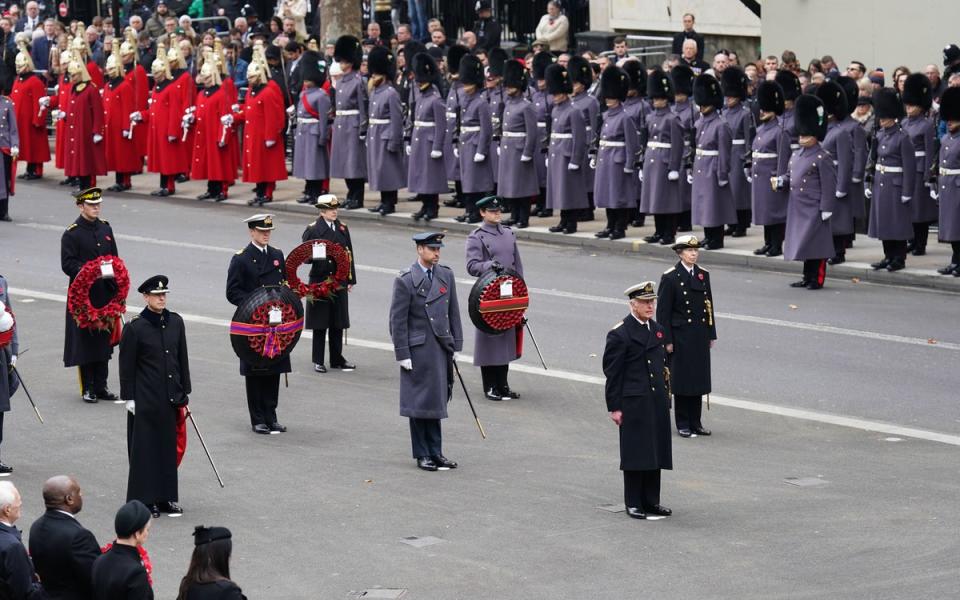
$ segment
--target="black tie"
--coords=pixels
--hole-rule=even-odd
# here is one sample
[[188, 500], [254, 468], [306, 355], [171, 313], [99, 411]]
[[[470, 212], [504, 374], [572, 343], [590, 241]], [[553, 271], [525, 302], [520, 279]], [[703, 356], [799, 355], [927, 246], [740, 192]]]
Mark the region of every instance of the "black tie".
[[433, 280], [433, 276], [432, 269], [428, 269], [427, 272], [427, 276], [431, 283]]

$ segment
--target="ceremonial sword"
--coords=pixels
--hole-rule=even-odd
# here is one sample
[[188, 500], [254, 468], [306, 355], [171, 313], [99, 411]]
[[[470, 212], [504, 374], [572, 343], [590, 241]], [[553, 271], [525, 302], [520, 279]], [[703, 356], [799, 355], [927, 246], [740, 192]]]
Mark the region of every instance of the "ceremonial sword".
[[218, 470], [206, 445], [203, 437], [197, 425], [193, 415], [188, 406], [184, 406], [187, 416], [192, 424], [207, 457], [213, 469], [221, 488], [225, 487]]
[[482, 425], [479, 420], [473, 404], [469, 395], [467, 388], [460, 372], [456, 361], [450, 358], [457, 376], [460, 382], [466, 398], [482, 437], [482, 439], [487, 439]]
[[11, 365], [10, 369], [16, 376], [35, 412], [37, 417], [41, 424], [44, 423], [43, 419], [39, 412], [38, 408], [31, 396], [20, 373], [15, 366]]
[[531, 329], [529, 325], [529, 321], [524, 317], [523, 320], [523, 324], [526, 328], [534, 345], [536, 351], [540, 360], [544, 370], [548, 370], [539, 347]]

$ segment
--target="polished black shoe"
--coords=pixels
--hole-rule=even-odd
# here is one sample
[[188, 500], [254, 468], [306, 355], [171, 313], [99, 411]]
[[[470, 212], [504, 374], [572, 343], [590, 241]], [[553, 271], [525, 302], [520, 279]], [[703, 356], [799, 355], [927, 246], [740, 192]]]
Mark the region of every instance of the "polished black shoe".
[[870, 267], [875, 270], [881, 270], [887, 268], [891, 262], [891, 260], [885, 257], [883, 260], [876, 262], [870, 264]]
[[201, 194], [197, 196], [196, 197], [197, 200], [205, 200], [210, 199], [214, 197], [214, 194], [208, 191]]
[[823, 288], [823, 284], [822, 283], [818, 283], [814, 281], [810, 281], [806, 286], [806, 289], [811, 290], [818, 290]]
[[648, 515], [663, 516], [672, 516], [672, 510], [668, 508], [658, 504], [652, 507], [644, 509]]
[[216, 195], [215, 202], [221, 202], [225, 201], [228, 197], [226, 193], [225, 193], [220, 192], [217, 196]]
[[411, 214], [411, 218], [413, 218], [413, 220], [418, 222], [426, 216], [426, 210], [425, 208], [421, 208], [421, 210]]
[[572, 234], [577, 232], [577, 227], [575, 226], [568, 226], [561, 232], [566, 235]]
[[830, 265], [834, 265], [841, 264], [845, 262], [845, 254], [837, 254], [826, 261]]
[[659, 244], [662, 245], [667, 246], [671, 245], [675, 243], [675, 237], [665, 237], [660, 239]]
[[688, 429], [680, 429], [677, 434], [681, 437], [685, 438], [689, 438], [694, 437], [694, 434]]
[[188, 175], [184, 174], [179, 174], [174, 180], [178, 183], [184, 183], [190, 181], [190, 179]]
[[604, 229], [594, 234], [596, 238], [608, 238], [612, 232], [608, 229]]
[[489, 388], [485, 393], [485, 397], [490, 400], [495, 401], [501, 401], [505, 399], [503, 394], [495, 388]]
[[645, 225], [645, 221], [641, 219], [635, 219], [630, 222], [630, 227], [639, 228], [644, 226]]
[[548, 232], [554, 233], [558, 233], [563, 232], [566, 228], [564, 224], [559, 224], [548, 228]]
[[526, 221], [522, 221], [524, 222], [518, 222], [515, 227], [518, 229], [524, 229], [529, 227], [529, 223]]
[[458, 465], [455, 461], [451, 461], [442, 455], [432, 456], [432, 460], [435, 464], [439, 470], [445, 470], [456, 469]]
[[0, 463], [0, 476], [8, 476], [13, 472], [13, 468], [1, 462]]
[[67, 178], [59, 182], [59, 185], [64, 186], [72, 185], [74, 183], [74, 179], [70, 177]]
[[948, 275], [955, 274], [958, 270], [958, 264], [950, 264], [945, 267], [938, 269], [937, 268], [937, 272], [942, 275]]
[[443, 201], [443, 206], [454, 208], [458, 208], [462, 207], [460, 201], [455, 198], [451, 198], [453, 199], [448, 199]]
[[736, 232], [736, 227], [731, 225], [725, 228], [724, 233], [725, 236], [730, 236]]
[[417, 467], [422, 470], [429, 471], [438, 471], [438, 467], [431, 457], [421, 457], [417, 459]]
[[660, 233], [656, 233], [643, 237], [643, 241], [647, 243], [655, 243], [660, 241], [662, 237]]
[[890, 261], [886, 268], [890, 272], [895, 272], [901, 270], [905, 268], [905, 261], [899, 258]]
[[12, 218], [8, 215], [2, 215], [4, 216], [0, 216], [0, 221], [7, 222], [12, 222]]
[[115, 192], [121, 192], [126, 190], [124, 189], [129, 189], [125, 186], [120, 184], [115, 184], [108, 187], [106, 191]]
[[28, 174], [29, 173], [23, 173], [19, 175], [18, 174], [16, 178], [19, 179], [24, 180], [27, 178]]
[[790, 287], [795, 288], [801, 288], [808, 287], [806, 286], [810, 283], [808, 280], [804, 279], [802, 280], [790, 283]]
[[370, 208], [367, 208], [368, 212], [375, 213], [380, 212], [384, 205], [381, 203], [374, 207]]
[[326, 367], [322, 364], [314, 364], [314, 368], [315, 372], [322, 373], [326, 373], [328, 372]]
[[467, 221], [468, 217], [468, 215], [467, 214], [463, 214], [455, 217], [455, 221], [462, 223]]
[[625, 233], [626, 232], [622, 231], [617, 230], [619, 231], [614, 231], [610, 233], [609, 239], [612, 240], [622, 239], [626, 237]]
[[176, 502], [169, 501], [165, 502], [161, 502], [158, 506], [159, 511], [166, 514], [170, 517], [181, 517], [183, 514], [183, 509]]
[[150, 192], [150, 195], [156, 197], [166, 197], [170, 195], [170, 191], [166, 188], [163, 188]]
[[520, 394], [511, 390], [509, 387], [507, 387], [501, 390], [502, 395], [510, 399], [520, 399]]
[[106, 388], [101, 391], [96, 393], [98, 400], [111, 401], [117, 401], [121, 398]]
[[482, 219], [478, 213], [476, 214], [472, 214], [467, 217], [466, 222], [469, 224], [474, 224], [478, 223], [482, 221]]
[[777, 257], [782, 255], [782, 247], [777, 247], [775, 248], [771, 248], [771, 249], [767, 251], [766, 256], [771, 257]]
[[747, 233], [746, 230], [735, 230], [729, 235], [734, 238], [746, 237]]
[[97, 396], [90, 390], [85, 390], [82, 395], [82, 399], [84, 402], [93, 404], [98, 402]]
[[713, 433], [711, 431], [700, 426], [701, 427], [694, 427], [691, 432], [700, 436], [709, 436]]
[[763, 246], [753, 251], [753, 254], [758, 256], [765, 255], [771, 248], [772, 247], [768, 244], [764, 244]]
[[429, 222], [434, 219], [438, 217], [439, 215], [437, 211], [428, 211], [424, 216], [424, 221]]
[[538, 217], [544, 218], [548, 218], [553, 217], [553, 209], [541, 209], [537, 214]]
[[910, 253], [914, 256], [922, 256], [926, 255], [926, 252], [925, 248], [914, 248]]
[[377, 212], [382, 216], [384, 216], [395, 213], [396, 211], [395, 207], [386, 205], [383, 205]]
[[352, 371], [356, 369], [356, 365], [353, 364], [345, 360], [345, 361], [339, 364], [331, 364], [331, 368], [339, 369], [345, 371]]
[[295, 201], [299, 204], [308, 204], [313, 202], [313, 200], [310, 196], [305, 194]]
[[263, 424], [257, 424], [252, 427], [253, 431], [258, 434], [268, 435], [271, 433], [270, 429], [267, 425]]
[[161, 512], [158, 505], [154, 504], [149, 506], [149, 509], [153, 518], [160, 518], [161, 514]]
[[271, 424], [270, 423], [269, 428], [270, 432], [283, 433], [287, 432], [287, 427], [282, 425], [277, 422], [275, 422]]
[[646, 519], [646, 515], [642, 509], [638, 508], [630, 507], [626, 507], [626, 513], [629, 517], [642, 520]]

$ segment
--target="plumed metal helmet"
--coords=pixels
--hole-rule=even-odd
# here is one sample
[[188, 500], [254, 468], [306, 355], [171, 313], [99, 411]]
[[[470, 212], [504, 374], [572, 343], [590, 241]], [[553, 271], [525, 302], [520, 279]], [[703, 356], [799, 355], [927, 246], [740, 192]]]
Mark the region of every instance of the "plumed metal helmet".
[[578, 55], [570, 57], [567, 67], [572, 82], [579, 83], [585, 87], [591, 87], [593, 80], [593, 73], [591, 65], [586, 59]]
[[211, 51], [211, 53], [205, 55], [205, 58], [202, 66], [200, 70], [200, 76], [205, 80], [209, 80], [212, 85], [221, 85], [220, 70], [216, 60]]
[[798, 76], [789, 70], [781, 69], [775, 74], [775, 81], [782, 87], [784, 94], [785, 101], [792, 101], [802, 94], [801, 84]]
[[718, 109], [723, 107], [723, 95], [720, 84], [715, 77], [707, 73], [703, 73], [695, 79], [693, 87], [694, 102], [699, 106], [712, 106]]
[[671, 102], [674, 100], [674, 84], [671, 78], [660, 68], [657, 66], [647, 79], [646, 94], [650, 99], [664, 98]]
[[412, 57], [412, 69], [414, 73], [416, 82], [421, 84], [426, 83], [435, 83], [439, 75], [439, 68], [432, 56], [425, 52], [420, 52]]
[[940, 103], [940, 118], [944, 121], [960, 121], [960, 87], [953, 87], [945, 90], [941, 96]]
[[488, 53], [488, 59], [489, 75], [496, 77], [504, 77], [504, 69], [509, 57], [508, 53], [503, 49], [499, 47], [495, 47]]
[[527, 88], [527, 79], [524, 64], [517, 60], [509, 60], [504, 64], [503, 84], [505, 88], [513, 88], [523, 90]]
[[391, 52], [385, 46], [375, 46], [369, 53], [367, 57], [367, 66], [368, 72], [372, 75], [380, 75], [391, 79], [395, 74], [395, 62]]
[[833, 116], [837, 121], [841, 121], [849, 115], [846, 93], [840, 85], [833, 81], [826, 81], [817, 88], [815, 95], [821, 99], [828, 114]]
[[532, 63], [532, 69], [534, 80], [544, 80], [546, 68], [555, 63], [555, 58], [552, 53], [545, 51], [541, 51], [534, 55]]
[[309, 81], [318, 87], [322, 86], [326, 80], [328, 67], [324, 58], [319, 52], [307, 50], [303, 55], [300, 62], [301, 75], [305, 81]]
[[761, 111], [768, 112], [772, 112], [779, 116], [783, 114], [784, 110], [784, 95], [782, 87], [775, 81], [764, 80], [760, 82], [757, 91], [757, 96], [758, 106]]
[[112, 53], [107, 58], [104, 69], [105, 74], [111, 79], [119, 77], [123, 75], [123, 65], [121, 60], [118, 55]]
[[15, 65], [17, 73], [32, 73], [35, 68], [30, 51], [25, 43], [21, 43], [19, 46], [19, 51], [15, 59]]
[[462, 59], [466, 56], [470, 54], [470, 50], [465, 46], [458, 44], [449, 48], [446, 55], [447, 71], [450, 74], [459, 74], [459, 70]]
[[132, 30], [128, 31], [125, 39], [120, 47], [120, 53], [122, 57], [137, 55], [137, 42], [136, 35]]
[[647, 74], [645, 65], [640, 60], [630, 59], [623, 62], [622, 70], [627, 74], [629, 82], [629, 89], [637, 91], [640, 96], [647, 95]]
[[875, 114], [878, 119], [902, 119], [905, 113], [903, 105], [897, 92], [891, 88], [882, 88], [874, 94], [873, 102], [875, 110]]
[[846, 96], [848, 113], [851, 113], [855, 110], [858, 103], [859, 95], [859, 88], [855, 80], [845, 75], [840, 75], [833, 80], [844, 90]]
[[468, 55], [461, 59], [458, 72], [459, 80], [465, 85], [469, 85], [482, 86], [484, 82], [484, 68], [482, 62], [476, 56]]
[[572, 82], [567, 68], [559, 64], [554, 64], [547, 67], [545, 72], [546, 90], [549, 94], [572, 94]]
[[78, 55], [74, 55], [73, 60], [68, 64], [67, 71], [71, 78], [76, 77], [78, 82], [89, 82], [91, 78], [87, 69], [85, 62], [80, 59]]
[[917, 106], [926, 111], [931, 108], [933, 99], [932, 92], [932, 85], [928, 77], [922, 73], [913, 73], [907, 77], [903, 86], [902, 95], [903, 104]]
[[688, 96], [693, 96], [693, 83], [695, 76], [693, 71], [688, 65], [677, 65], [671, 69], [670, 74], [672, 81], [675, 94], [682, 94]]
[[363, 52], [360, 41], [354, 36], [348, 35], [344, 35], [336, 40], [334, 51], [334, 60], [338, 62], [345, 62], [352, 63], [354, 68], [359, 69], [362, 62]]
[[602, 98], [611, 98], [616, 99], [622, 102], [626, 99], [629, 89], [629, 77], [622, 69], [615, 66], [608, 66], [602, 73], [600, 79], [600, 94]]
[[822, 141], [826, 135], [827, 129], [827, 112], [821, 99], [816, 96], [808, 94], [802, 94], [797, 99], [795, 105], [795, 128], [798, 136], [813, 136]]
[[724, 97], [733, 97], [741, 99], [745, 99], [747, 95], [747, 88], [749, 80], [744, 71], [739, 66], [728, 66], [721, 74], [721, 79]]
[[186, 61], [181, 51], [178, 43], [174, 43], [167, 51], [167, 57], [171, 70], [175, 68], [180, 69], [186, 68]]

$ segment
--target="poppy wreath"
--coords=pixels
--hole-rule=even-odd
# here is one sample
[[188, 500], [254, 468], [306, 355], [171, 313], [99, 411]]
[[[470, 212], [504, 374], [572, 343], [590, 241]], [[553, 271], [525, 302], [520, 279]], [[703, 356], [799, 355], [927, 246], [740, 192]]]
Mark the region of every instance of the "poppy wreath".
[[[297, 315], [293, 305], [268, 301], [254, 308], [249, 321], [252, 325], [271, 328], [269, 331], [248, 336], [248, 342], [251, 348], [256, 354], [272, 359], [282, 354], [287, 347], [295, 340], [303, 325], [303, 319]], [[275, 307], [281, 310], [281, 325], [277, 327], [269, 326], [269, 312]], [[231, 333], [235, 333], [231, 324]]]
[[[479, 317], [485, 326], [483, 329], [490, 333], [499, 333], [522, 325], [524, 315], [529, 303], [527, 287], [523, 279], [514, 274], [504, 272], [487, 282], [480, 292], [477, 306]], [[501, 298], [501, 285], [507, 281], [512, 281], [512, 296], [508, 298]]]
[[10, 314], [11, 320], [13, 324], [7, 331], [0, 332], [0, 349], [5, 348], [11, 343], [15, 329], [16, 323], [15, 315], [9, 307], [0, 302], [3, 307], [3, 311]]
[[[301, 298], [305, 297], [309, 300], [330, 300], [337, 292], [345, 287], [350, 277], [351, 259], [350, 253], [341, 245], [334, 242], [323, 240], [308, 240], [298, 246], [288, 254], [285, 264], [287, 285]], [[297, 276], [297, 269], [312, 259], [312, 249], [314, 244], [321, 244], [325, 246], [327, 258], [333, 260], [336, 267], [335, 271], [323, 281], [318, 283], [305, 283]]]
[[[123, 261], [118, 256], [106, 255], [91, 260], [83, 266], [68, 290], [67, 306], [77, 325], [80, 329], [113, 331], [120, 321], [120, 316], [126, 312], [125, 301], [130, 288], [129, 274]], [[90, 291], [95, 282], [101, 278], [101, 262], [112, 262], [115, 280], [118, 290], [112, 299], [101, 308], [94, 307], [90, 299]]]

